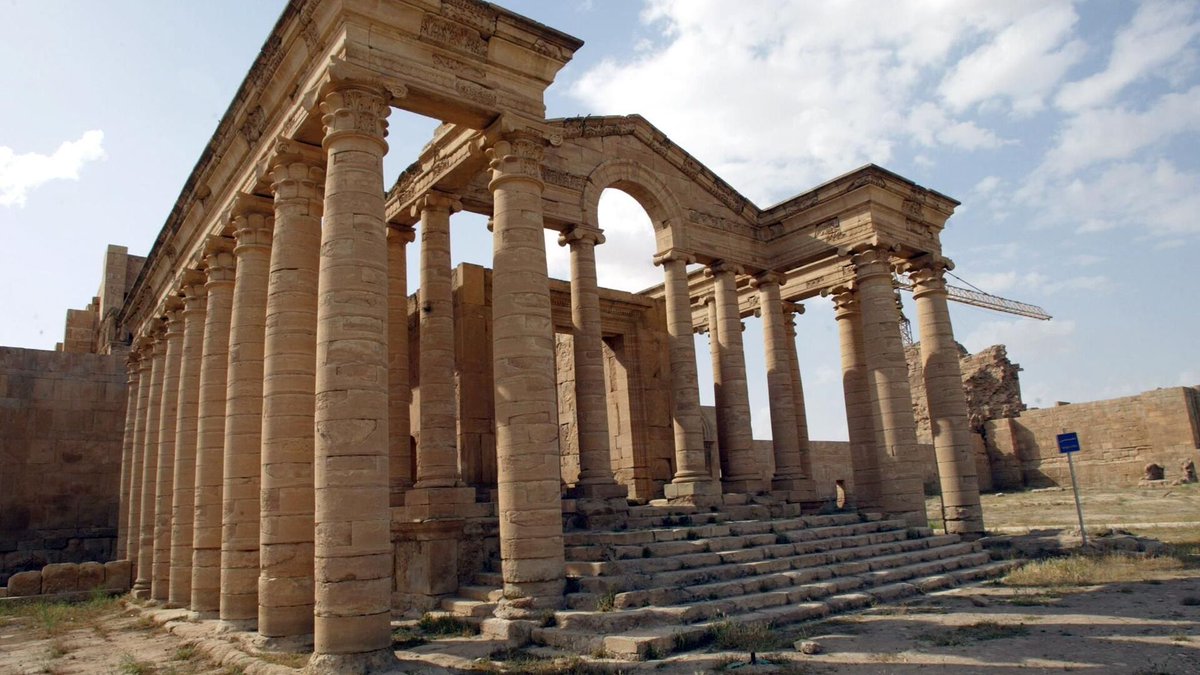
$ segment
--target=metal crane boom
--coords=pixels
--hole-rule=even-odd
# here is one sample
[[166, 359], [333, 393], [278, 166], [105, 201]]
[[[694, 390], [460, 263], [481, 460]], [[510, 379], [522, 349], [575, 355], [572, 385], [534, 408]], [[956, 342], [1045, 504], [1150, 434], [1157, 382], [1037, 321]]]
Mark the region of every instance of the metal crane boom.
[[[980, 291], [946, 284], [948, 299], [965, 304], [1040, 320], [1050, 320], [1052, 317], [1040, 307], [990, 294]], [[912, 291], [912, 284], [903, 278], [896, 278], [899, 289]]]

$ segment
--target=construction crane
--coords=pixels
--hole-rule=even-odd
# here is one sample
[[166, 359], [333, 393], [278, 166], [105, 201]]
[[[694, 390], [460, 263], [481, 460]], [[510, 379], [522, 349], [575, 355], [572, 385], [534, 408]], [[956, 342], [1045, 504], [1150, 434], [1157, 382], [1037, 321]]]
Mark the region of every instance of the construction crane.
[[[1038, 306], [987, 293], [977, 288], [965, 288], [948, 284], [946, 286], [948, 299], [965, 304], [1039, 320], [1048, 320], [1052, 318], [1045, 310]], [[900, 310], [900, 327], [905, 346], [914, 344], [910, 320], [904, 314], [899, 294], [897, 293], [897, 305]], [[912, 283], [896, 275], [893, 281], [898, 290], [912, 291]], [[970, 284], [955, 275], [950, 275], [965, 282]]]

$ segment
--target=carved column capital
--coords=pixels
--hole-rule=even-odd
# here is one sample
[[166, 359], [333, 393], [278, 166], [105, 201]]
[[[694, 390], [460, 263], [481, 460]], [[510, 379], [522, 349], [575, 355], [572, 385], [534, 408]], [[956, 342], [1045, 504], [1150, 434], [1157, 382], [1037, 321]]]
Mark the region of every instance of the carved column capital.
[[183, 299], [185, 313], [191, 312], [204, 307], [204, 303], [207, 297], [207, 290], [205, 286], [207, 278], [204, 272], [194, 268], [186, 268], [180, 276], [178, 281], [181, 295]]
[[416, 199], [411, 209], [411, 216], [420, 217], [425, 210], [437, 211], [444, 211], [452, 214], [462, 210], [462, 202], [454, 195], [434, 190], [430, 190]]
[[540, 191], [545, 186], [541, 176], [541, 169], [546, 141], [536, 130], [523, 128], [506, 132], [485, 151], [492, 174], [489, 189], [494, 191], [501, 182], [511, 180], [522, 180], [535, 183]]
[[669, 249], [669, 250], [658, 253], [653, 256], [653, 264], [656, 266], [663, 266], [669, 263], [681, 262], [685, 265], [695, 263], [697, 260], [694, 254], [677, 249]]
[[833, 301], [835, 310], [835, 319], [841, 319], [846, 318], [859, 313], [859, 306], [856, 289], [851, 285], [840, 285], [822, 292], [822, 295], [827, 295], [831, 297]]
[[774, 271], [766, 270], [756, 275], [752, 276], [749, 283], [752, 288], [757, 289], [764, 285], [781, 285], [784, 279], [783, 275]]
[[380, 85], [350, 80], [340, 80], [330, 84], [319, 106], [325, 133], [322, 144], [327, 147], [334, 137], [355, 136], [382, 145], [382, 152], [386, 152], [387, 119], [391, 111], [390, 105], [391, 93]]
[[178, 337], [182, 335], [184, 302], [177, 296], [168, 296], [163, 302], [158, 313], [165, 317], [165, 335], [168, 339]]
[[387, 237], [390, 242], [398, 242], [403, 246], [415, 241], [415, 230], [412, 226], [393, 223], [389, 223], [387, 230]]
[[892, 269], [890, 253], [885, 247], [871, 247], [855, 251], [850, 253], [850, 260], [854, 268], [857, 279], [861, 280], [873, 277], [887, 275], [889, 278], [892, 274]]
[[127, 384], [132, 385], [137, 382], [142, 366], [142, 357], [135, 344], [135, 348], [131, 349], [127, 357], [126, 363], [127, 377]]
[[274, 219], [274, 205], [272, 200], [261, 196], [244, 193], [239, 193], [230, 212], [230, 216], [236, 241], [233, 252], [237, 257], [254, 252], [268, 253], [271, 245]]
[[715, 277], [716, 275], [730, 273], [728, 274], [739, 275], [744, 274], [744, 268], [740, 265], [723, 260], [718, 260], [709, 264], [705, 270], [705, 275], [711, 277]]
[[313, 202], [319, 217], [324, 189], [325, 159], [323, 150], [319, 147], [291, 139], [280, 139], [276, 143], [269, 161], [271, 184], [276, 202], [287, 202], [297, 200], [304, 202]]
[[571, 225], [564, 229], [557, 240], [560, 246], [573, 246], [577, 245], [596, 246], [605, 243], [606, 239], [601, 229], [582, 225]]
[[955, 269], [954, 264], [950, 259], [938, 256], [927, 255], [903, 262], [896, 267], [902, 273], [907, 273], [912, 284], [914, 298], [918, 299], [930, 293], [946, 293], [945, 272]]
[[234, 240], [230, 237], [211, 235], [205, 240], [203, 258], [206, 283], [209, 288], [218, 284], [225, 284], [232, 285], [235, 279], [236, 261], [234, 254]]

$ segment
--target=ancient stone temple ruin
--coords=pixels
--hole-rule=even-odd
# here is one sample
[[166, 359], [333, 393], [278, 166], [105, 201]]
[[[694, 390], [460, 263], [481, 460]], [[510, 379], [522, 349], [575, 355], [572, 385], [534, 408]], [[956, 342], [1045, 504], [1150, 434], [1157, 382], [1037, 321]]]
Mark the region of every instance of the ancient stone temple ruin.
[[[829, 611], [803, 601], [869, 584], [929, 577], [929, 588], [955, 580], [930, 574], [982, 566], [987, 556], [955, 535], [977, 536], [983, 529], [957, 351], [947, 307], [939, 235], [958, 202], [876, 166], [865, 166], [768, 209], [758, 208], [640, 116], [546, 119], [542, 94], [582, 42], [533, 21], [475, 0], [293, 0], [284, 11], [183, 190], [117, 316], [117, 330], [131, 333], [118, 548], [136, 567], [135, 593], [282, 643], [312, 636], [314, 669], [362, 668], [389, 656], [392, 614], [442, 607], [486, 618], [489, 631], [527, 634], [557, 611], [557, 623], [533, 636], [548, 643], [585, 644], [601, 638], [612, 652], [639, 656], [678, 632], [631, 633], [595, 611], [597, 595], [612, 593], [618, 608], [683, 606], [675, 625], [774, 607], [780, 619], [797, 620]], [[805, 301], [834, 303], [841, 344], [852, 475], [838, 487], [814, 481], [794, 325]], [[611, 186], [632, 195], [652, 218], [663, 283], [639, 295], [598, 289], [594, 251], [606, 241], [596, 218], [600, 193]], [[913, 408], [892, 280], [904, 274], [915, 289], [925, 384], [948, 537], [927, 537]], [[762, 320], [770, 400], [772, 451], [763, 457], [752, 444], [742, 321]], [[433, 138], [395, 185], [384, 185], [387, 119], [392, 107], [442, 120]], [[490, 216], [493, 268], [451, 267], [449, 227], [460, 209]], [[702, 421], [693, 334], [710, 335], [716, 385], [715, 430]], [[550, 228], [570, 250], [570, 283], [549, 280], [543, 232]], [[734, 575], [759, 575], [760, 585], [731, 586], [686, 598], [687, 586], [726, 581]], [[815, 515], [837, 489], [853, 512]], [[405, 286], [409, 263], [420, 265], [420, 288]], [[405, 246], [420, 236], [420, 260], [409, 262]]]

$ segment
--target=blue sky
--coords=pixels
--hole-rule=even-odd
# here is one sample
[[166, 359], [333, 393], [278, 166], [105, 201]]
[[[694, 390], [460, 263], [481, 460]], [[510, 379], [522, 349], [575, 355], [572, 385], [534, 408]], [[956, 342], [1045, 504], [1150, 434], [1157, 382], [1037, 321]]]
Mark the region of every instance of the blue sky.
[[[1157, 387], [1200, 384], [1197, 264], [1200, 235], [1200, 2], [898, 0], [891, 2], [672, 0], [524, 1], [500, 4], [587, 41], [546, 96], [549, 116], [640, 113], [762, 207], [870, 161], [964, 202], [943, 233], [944, 252], [958, 263], [957, 275], [986, 291], [1041, 305], [1056, 318], [1042, 323], [955, 304], [952, 309], [957, 337], [972, 351], [1001, 342], [1020, 365], [1026, 403], [1037, 406], [1126, 395]], [[0, 240], [0, 345], [48, 349], [61, 339], [65, 309], [84, 306], [96, 291], [104, 246], [116, 242], [145, 255], [208, 138], [282, 8], [283, 2], [0, 1], [0, 50], [8, 66], [0, 72]], [[828, 301], [816, 298], [798, 324], [798, 342], [813, 435], [818, 438], [844, 438], [836, 328]], [[610, 191], [602, 202], [601, 221], [610, 242], [597, 250], [602, 284], [634, 290], [658, 282], [650, 225], [632, 199]], [[391, 118], [389, 181], [411, 160], [436, 123], [396, 110]], [[756, 437], [770, 436], [760, 330], [752, 318], [745, 334]], [[480, 219], [462, 213], [454, 218], [454, 259], [490, 264], [490, 243]], [[549, 239], [551, 274], [567, 276], [566, 253]], [[708, 378], [707, 337], [697, 337], [698, 365]]]

